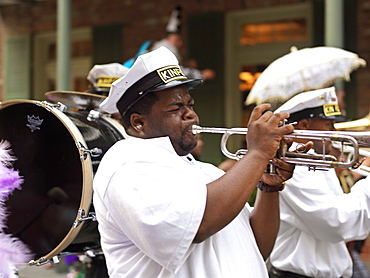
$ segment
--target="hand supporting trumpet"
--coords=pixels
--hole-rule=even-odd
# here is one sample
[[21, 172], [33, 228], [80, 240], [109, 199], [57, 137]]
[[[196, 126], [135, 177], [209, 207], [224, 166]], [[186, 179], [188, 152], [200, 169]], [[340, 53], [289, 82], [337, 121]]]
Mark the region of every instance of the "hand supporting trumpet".
[[[261, 179], [262, 182], [268, 184], [277, 184], [280, 188], [281, 191], [284, 187], [285, 181], [291, 178], [294, 172], [295, 164], [288, 163], [276, 157], [269, 162], [274, 167], [274, 171], [272, 174], [268, 173], [264, 173]], [[312, 141], [309, 141], [299, 147], [296, 151], [298, 153], [305, 153], [311, 149], [314, 145]], [[286, 149], [290, 147], [293, 141], [291, 138], [282, 138], [282, 145], [286, 145]], [[271, 169], [271, 167], [268, 168]]]
[[[280, 125], [290, 115], [287, 113], [279, 113], [275, 114], [270, 111], [265, 111], [258, 120], [255, 113], [254, 115], [253, 113], [248, 124], [248, 132], [246, 135], [248, 150], [257, 152], [263, 155], [268, 159], [267, 164], [271, 161], [277, 168], [278, 175], [263, 175], [262, 182], [268, 186], [278, 186], [290, 178], [294, 169], [294, 165], [286, 163], [281, 160], [274, 158], [281, 145], [281, 140], [283, 140], [283, 136], [292, 132], [295, 128], [291, 125]], [[270, 107], [266, 105], [263, 107], [256, 107], [255, 110], [258, 108], [263, 109], [267, 109]], [[269, 122], [269, 125], [263, 125], [262, 122]], [[281, 170], [278, 168], [281, 167]]]

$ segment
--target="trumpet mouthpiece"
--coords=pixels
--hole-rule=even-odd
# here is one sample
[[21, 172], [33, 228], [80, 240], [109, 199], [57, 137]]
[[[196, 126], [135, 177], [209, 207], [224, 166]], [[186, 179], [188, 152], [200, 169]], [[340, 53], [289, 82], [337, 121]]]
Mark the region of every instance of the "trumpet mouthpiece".
[[201, 132], [200, 131], [201, 127], [197, 125], [193, 125], [192, 128], [192, 132], [193, 134], [197, 134]]

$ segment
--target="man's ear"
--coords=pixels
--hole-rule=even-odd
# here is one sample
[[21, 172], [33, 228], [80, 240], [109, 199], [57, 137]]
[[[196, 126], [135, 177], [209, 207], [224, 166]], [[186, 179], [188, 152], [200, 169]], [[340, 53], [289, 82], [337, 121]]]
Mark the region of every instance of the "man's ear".
[[132, 128], [137, 132], [141, 132], [143, 128], [143, 115], [142, 115], [138, 113], [132, 113], [130, 117], [130, 123]]
[[303, 119], [299, 121], [298, 122], [295, 127], [298, 129], [305, 130], [309, 129], [309, 124], [310, 126], [308, 119]]

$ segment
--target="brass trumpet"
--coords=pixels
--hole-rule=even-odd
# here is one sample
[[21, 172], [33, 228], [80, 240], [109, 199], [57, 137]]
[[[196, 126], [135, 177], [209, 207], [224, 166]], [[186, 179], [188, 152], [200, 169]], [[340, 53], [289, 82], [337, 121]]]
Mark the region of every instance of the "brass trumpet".
[[[298, 130], [297, 130], [289, 134], [283, 136], [286, 138], [298, 139], [316, 140], [336, 142], [342, 146], [341, 153], [344, 154], [345, 146], [351, 146], [353, 149], [353, 154], [350, 160], [339, 160], [334, 156], [325, 154], [325, 144], [323, 144], [322, 154], [310, 154], [297, 150], [288, 152], [287, 145], [282, 142], [282, 146], [279, 148], [277, 157], [284, 161], [298, 165], [308, 166], [310, 170], [316, 170], [326, 168], [332, 168], [336, 167], [357, 169], [361, 164], [359, 157], [359, 147], [370, 147], [370, 132], [352, 132], [346, 131], [342, 132], [334, 131]], [[221, 141], [221, 150], [224, 155], [230, 159], [239, 160], [247, 153], [248, 149], [240, 149], [235, 153], [231, 153], [227, 148], [227, 143], [228, 139], [231, 135], [238, 134], [246, 135], [249, 129], [245, 128], [222, 128], [202, 127], [195, 125], [191, 128], [194, 134], [201, 133], [219, 133], [223, 134]]]
[[344, 122], [339, 122], [334, 124], [336, 130], [347, 131], [369, 131], [370, 129], [370, 111], [365, 117], [360, 119]]

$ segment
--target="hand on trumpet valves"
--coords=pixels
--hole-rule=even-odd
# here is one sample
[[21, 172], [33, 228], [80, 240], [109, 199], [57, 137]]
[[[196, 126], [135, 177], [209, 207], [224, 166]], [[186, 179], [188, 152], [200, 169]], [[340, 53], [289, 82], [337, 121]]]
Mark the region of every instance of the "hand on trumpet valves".
[[257, 152], [261, 155], [268, 161], [272, 159], [275, 155], [280, 146], [280, 142], [284, 136], [294, 131], [294, 127], [291, 125], [281, 125], [284, 120], [289, 117], [288, 113], [274, 113], [266, 110], [270, 108], [270, 104], [262, 104], [255, 107], [252, 112], [248, 125], [248, 132], [246, 137], [248, 149], [248, 152]]
[[[262, 175], [261, 181], [268, 185], [273, 186], [281, 186], [286, 181], [292, 177], [295, 168], [295, 164], [289, 163], [275, 157], [269, 162], [274, 168], [272, 173], [266, 173]], [[278, 157], [284, 156], [280, 152], [284, 149], [288, 149], [292, 142], [292, 138], [288, 138], [284, 137], [281, 141], [281, 145], [278, 151]], [[300, 145], [296, 150], [296, 152], [305, 153], [309, 151], [313, 146], [313, 141], [308, 142]], [[285, 144], [286, 148], [281, 147]]]
[[276, 158], [275, 158], [271, 160], [271, 162], [276, 168], [276, 175], [264, 174], [263, 175], [261, 179], [262, 182], [271, 186], [279, 186], [287, 180], [291, 178], [292, 177], [295, 166], [294, 164], [287, 163], [280, 159]]

